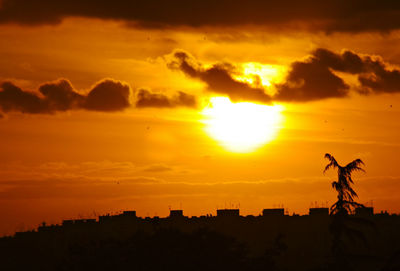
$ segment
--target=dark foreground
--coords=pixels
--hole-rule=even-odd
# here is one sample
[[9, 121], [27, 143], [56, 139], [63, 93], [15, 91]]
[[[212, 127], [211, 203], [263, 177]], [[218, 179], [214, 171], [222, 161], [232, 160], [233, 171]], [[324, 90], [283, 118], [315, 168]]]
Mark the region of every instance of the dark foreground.
[[66, 223], [61, 226], [43, 226], [33, 232], [18, 233], [12, 237], [0, 238], [0, 270], [150, 270], [290, 270], [367, 270], [400, 271], [400, 216], [383, 214], [361, 218], [369, 223], [355, 223], [350, 229], [354, 231], [342, 240], [345, 251], [342, 257], [346, 260], [346, 268], [338, 265], [331, 252], [332, 242], [331, 230], [332, 218], [328, 216], [228, 217], [178, 218], [150, 218], [144, 219], [127, 216], [121, 216], [100, 221], [79, 221], [79, 223]]

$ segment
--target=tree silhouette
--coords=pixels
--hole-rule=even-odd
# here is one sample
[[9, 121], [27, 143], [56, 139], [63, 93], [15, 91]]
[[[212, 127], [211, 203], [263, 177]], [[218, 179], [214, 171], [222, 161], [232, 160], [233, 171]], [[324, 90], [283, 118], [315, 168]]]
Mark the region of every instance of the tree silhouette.
[[337, 167], [338, 180], [332, 182], [332, 186], [338, 193], [337, 199], [338, 198], [337, 202], [332, 205], [330, 209], [330, 214], [333, 215], [337, 214], [341, 214], [345, 215], [351, 213], [354, 208], [359, 207], [364, 207], [363, 205], [354, 201], [354, 198], [358, 196], [351, 186], [354, 183], [351, 176], [352, 172], [356, 171], [360, 171], [365, 172], [360, 166], [365, 164], [361, 159], [357, 159], [351, 162], [344, 167], [340, 166], [334, 157], [327, 152], [324, 157], [331, 162], [324, 168], [324, 173], [331, 168], [336, 169]]
[[354, 201], [354, 198], [359, 197], [351, 186], [354, 183], [352, 179], [351, 174], [356, 171], [366, 172], [360, 167], [364, 164], [362, 160], [357, 159], [344, 166], [339, 165], [335, 158], [330, 154], [326, 153], [325, 158], [329, 160], [330, 163], [324, 168], [324, 173], [330, 169], [337, 169], [338, 177], [337, 181], [332, 181], [332, 187], [338, 192], [337, 200], [330, 208], [330, 214], [332, 217], [332, 221], [330, 227], [330, 231], [333, 237], [332, 244], [332, 252], [334, 259], [334, 264], [331, 270], [351, 270], [350, 258], [354, 258], [354, 251], [350, 248], [352, 244], [347, 241], [351, 240], [353, 244], [356, 239], [361, 240], [366, 245], [367, 245], [365, 236], [356, 224], [365, 224], [368, 222], [363, 219], [349, 216], [355, 208], [364, 208], [365, 206]]

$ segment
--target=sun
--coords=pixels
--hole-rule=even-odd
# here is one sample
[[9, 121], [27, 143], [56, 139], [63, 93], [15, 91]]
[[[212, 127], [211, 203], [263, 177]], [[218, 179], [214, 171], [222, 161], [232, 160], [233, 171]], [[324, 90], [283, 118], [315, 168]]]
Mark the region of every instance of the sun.
[[282, 113], [283, 107], [279, 105], [268, 106], [247, 102], [232, 103], [229, 98], [223, 97], [212, 97], [209, 104], [202, 112], [207, 133], [229, 151], [236, 152], [245, 153], [253, 151], [271, 141], [275, 138], [282, 119]]

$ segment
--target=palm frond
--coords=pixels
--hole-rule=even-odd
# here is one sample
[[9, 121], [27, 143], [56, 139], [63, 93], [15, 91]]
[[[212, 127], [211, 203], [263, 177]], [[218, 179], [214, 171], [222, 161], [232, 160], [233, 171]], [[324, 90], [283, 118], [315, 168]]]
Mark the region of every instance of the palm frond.
[[363, 161], [360, 159], [356, 159], [345, 166], [347, 172], [348, 171], [350, 174], [353, 171], [366, 171], [359, 166], [364, 165], [365, 165]]
[[333, 156], [328, 153], [326, 153], [324, 157], [325, 158], [329, 160], [330, 162], [325, 168], [323, 172], [325, 173], [325, 172], [331, 168], [335, 168], [339, 167], [339, 165]]

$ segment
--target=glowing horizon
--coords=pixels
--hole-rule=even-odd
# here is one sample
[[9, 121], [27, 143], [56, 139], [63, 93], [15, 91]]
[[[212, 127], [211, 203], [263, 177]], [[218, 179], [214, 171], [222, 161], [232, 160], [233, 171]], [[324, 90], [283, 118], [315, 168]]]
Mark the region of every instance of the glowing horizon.
[[375, 210], [400, 211], [400, 186], [400, 170], [398, 163], [400, 128], [400, 55], [397, 51], [400, 31], [396, 20], [382, 21], [384, 14], [392, 16], [395, 7], [381, 10], [378, 3], [362, 10], [355, 8], [344, 19], [341, 4], [327, 10], [324, 2], [293, 5], [277, 2], [256, 1], [253, 6], [225, 2], [220, 5], [202, 1], [194, 11], [192, 3], [160, 5], [166, 10], [158, 12], [150, 0], [134, 6], [124, 1], [98, 1], [95, 8], [77, 1], [48, 5], [43, 1], [24, 6], [23, 1], [8, 0], [6, 5], [0, 6], [0, 112], [0, 211], [3, 221], [0, 225], [0, 235], [15, 230], [22, 222], [29, 227], [44, 221], [56, 221], [94, 210], [104, 212], [122, 209], [136, 209], [139, 214], [166, 214], [168, 205], [183, 205], [188, 214], [199, 215], [226, 202], [241, 202], [243, 214], [252, 214], [278, 203], [284, 203], [297, 213], [307, 212], [310, 201], [336, 200], [330, 184], [335, 174], [323, 175], [325, 153], [331, 153], [343, 163], [359, 158], [365, 162], [366, 174], [354, 175], [361, 203], [374, 199]]

